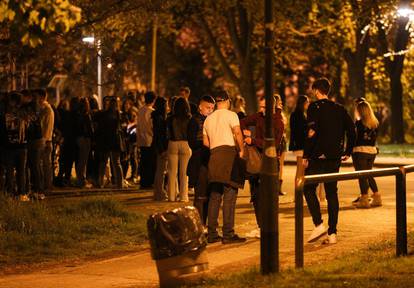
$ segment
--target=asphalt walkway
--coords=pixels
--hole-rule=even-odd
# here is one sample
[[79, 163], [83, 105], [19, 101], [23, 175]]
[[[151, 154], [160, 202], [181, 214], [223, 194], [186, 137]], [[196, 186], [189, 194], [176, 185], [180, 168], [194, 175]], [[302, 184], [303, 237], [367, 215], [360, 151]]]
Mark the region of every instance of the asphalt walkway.
[[[62, 266], [26, 274], [8, 275], [0, 278], [0, 288], [30, 288], [75, 287], [79, 288], [100, 287], [155, 287], [159, 284], [155, 263], [150, 256], [149, 249], [144, 251], [110, 259], [85, 263], [69, 267]], [[357, 180], [341, 182], [339, 186], [340, 204], [341, 208], [338, 229], [338, 244], [329, 246], [323, 245], [319, 242], [305, 245], [305, 266], [315, 263], [322, 263], [334, 258], [341, 254], [346, 253], [365, 246], [380, 239], [395, 235], [395, 185], [393, 177], [378, 178], [378, 185], [383, 196], [384, 206], [377, 208], [360, 210], [352, 207], [351, 201], [359, 194]], [[213, 276], [225, 270], [237, 272], [254, 265], [259, 265], [260, 257], [260, 240], [251, 237], [246, 244], [223, 245], [218, 243], [208, 246], [209, 268], [209, 275]], [[279, 216], [280, 256], [281, 270], [294, 266], [294, 222], [293, 179], [295, 171], [295, 166], [286, 166], [285, 174], [284, 190], [289, 194], [280, 198]], [[240, 191], [237, 204], [236, 227], [236, 232], [244, 236], [256, 228], [253, 209], [249, 201], [248, 186], [244, 191]], [[407, 178], [408, 215], [412, 215], [414, 211], [414, 174], [410, 174]], [[306, 239], [313, 227], [310, 217], [306, 212], [304, 222]], [[324, 210], [324, 219], [327, 220], [326, 209], [326, 203], [321, 203]], [[408, 217], [409, 227], [413, 227], [414, 222], [412, 217]], [[351, 171], [354, 169], [346, 167], [341, 171]]]

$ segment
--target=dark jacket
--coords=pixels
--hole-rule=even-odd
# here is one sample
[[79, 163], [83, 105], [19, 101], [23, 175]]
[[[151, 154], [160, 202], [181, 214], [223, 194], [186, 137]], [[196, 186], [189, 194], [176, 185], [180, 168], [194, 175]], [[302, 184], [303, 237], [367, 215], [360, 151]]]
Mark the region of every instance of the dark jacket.
[[303, 150], [305, 145], [306, 132], [307, 128], [307, 121], [305, 116], [303, 112], [297, 111], [295, 111], [291, 114], [289, 123], [290, 125], [290, 135], [289, 150], [292, 151]]
[[[306, 137], [305, 141], [304, 158], [307, 159], [315, 159], [322, 158], [334, 160], [338, 160], [345, 155], [350, 156], [355, 143], [356, 134], [355, 131], [355, 126], [350, 116], [343, 106], [327, 99], [323, 99], [311, 103], [308, 109], [308, 130], [311, 129], [316, 132], [312, 138]], [[345, 141], [345, 134], [346, 136], [346, 144]]]
[[[256, 146], [259, 150], [263, 150], [265, 131], [265, 118], [264, 113], [258, 112], [244, 118], [240, 121], [240, 125], [242, 130], [246, 129], [250, 126], [255, 126], [255, 135], [252, 139], [252, 145]], [[281, 110], [277, 110], [273, 115], [273, 122], [274, 136], [276, 147], [280, 144], [284, 131], [284, 126], [282, 117]]]
[[376, 141], [378, 132], [378, 128], [372, 129], [370, 129], [363, 124], [361, 120], [359, 120], [355, 122], [357, 134], [356, 142], [355, 146], [376, 146]]
[[95, 114], [95, 120], [97, 124], [96, 133], [96, 142], [98, 150], [109, 151], [121, 151], [120, 135], [122, 132], [120, 126], [120, 116], [118, 112], [114, 112], [109, 110], [107, 111], [100, 111]]
[[153, 122], [153, 146], [155, 146], [156, 152], [159, 154], [167, 150], [168, 146], [167, 129], [167, 122], [164, 115], [161, 115], [155, 111], [151, 113], [151, 115]]
[[178, 117], [173, 115], [167, 118], [167, 123], [168, 139], [171, 141], [187, 141], [188, 137], [187, 132], [188, 126], [189, 120], [190, 122], [190, 117]]
[[203, 126], [206, 116], [201, 115], [200, 113], [195, 113], [188, 123], [187, 136], [189, 137], [187, 138], [189, 145], [192, 150], [192, 154], [189, 161], [187, 168], [187, 174], [189, 177], [189, 186], [195, 186], [199, 179], [199, 175], [201, 166], [207, 167], [210, 153], [210, 151], [207, 147], [203, 145]]
[[85, 114], [77, 112], [74, 113], [75, 133], [76, 137], [81, 137], [92, 138], [93, 136], [93, 127], [92, 118], [90, 114]]

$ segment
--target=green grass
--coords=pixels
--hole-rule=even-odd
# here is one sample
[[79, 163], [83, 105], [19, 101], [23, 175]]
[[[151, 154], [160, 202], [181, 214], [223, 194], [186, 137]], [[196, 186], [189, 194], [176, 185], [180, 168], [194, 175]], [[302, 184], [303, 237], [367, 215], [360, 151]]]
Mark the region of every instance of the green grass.
[[378, 146], [380, 151], [379, 156], [382, 157], [401, 157], [414, 158], [414, 145], [410, 144], [383, 144]]
[[[364, 249], [347, 254], [339, 256], [334, 260], [326, 263], [309, 266], [302, 270], [297, 270], [291, 269], [283, 271], [278, 275], [274, 276], [262, 276], [256, 268], [226, 277], [221, 277], [207, 280], [202, 284], [193, 287], [206, 287], [210, 288], [221, 287], [279, 287], [283, 288], [298, 287], [308, 288], [313, 287], [323, 288], [332, 287], [396, 287], [401, 288], [414, 286], [414, 257], [412, 256], [395, 258], [395, 241], [388, 241], [373, 245]], [[411, 244], [410, 250], [414, 249], [414, 235], [410, 233], [409, 240]]]
[[47, 202], [18, 202], [0, 195], [0, 268], [14, 265], [36, 263], [54, 260], [70, 259], [101, 255], [106, 253], [131, 251], [135, 250], [147, 239], [146, 224], [146, 216], [138, 213], [127, 211], [119, 202], [106, 198], [95, 198], [84, 200], [62, 202], [52, 205]]

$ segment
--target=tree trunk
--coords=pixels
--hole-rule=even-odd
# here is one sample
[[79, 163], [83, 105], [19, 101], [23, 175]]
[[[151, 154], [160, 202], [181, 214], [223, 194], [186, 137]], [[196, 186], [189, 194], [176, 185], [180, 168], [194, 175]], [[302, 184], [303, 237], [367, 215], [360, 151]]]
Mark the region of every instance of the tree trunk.
[[352, 56], [348, 58], [347, 64], [348, 68], [349, 88], [349, 95], [354, 99], [365, 97], [365, 59], [360, 54], [362, 53], [352, 53]]
[[246, 113], [249, 114], [255, 113], [257, 110], [257, 101], [255, 84], [253, 78], [253, 73], [252, 69], [247, 69], [243, 74], [241, 78], [240, 85], [238, 86], [241, 96], [245, 98], [246, 104]]
[[392, 143], [400, 144], [405, 143], [404, 132], [403, 109], [403, 90], [401, 80], [401, 74], [397, 73], [393, 73], [390, 78], [391, 82], [391, 102], [390, 100], [391, 108], [391, 125], [392, 129], [391, 136]]

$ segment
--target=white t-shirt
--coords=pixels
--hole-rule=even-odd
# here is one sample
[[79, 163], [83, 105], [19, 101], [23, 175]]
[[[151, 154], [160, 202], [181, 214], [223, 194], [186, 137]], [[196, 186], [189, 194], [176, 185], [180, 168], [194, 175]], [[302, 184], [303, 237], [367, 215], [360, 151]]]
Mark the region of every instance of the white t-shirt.
[[215, 111], [207, 117], [204, 123], [203, 128], [203, 135], [207, 135], [209, 139], [210, 145], [210, 150], [220, 146], [236, 146], [232, 128], [240, 125], [239, 119], [236, 113], [225, 109], [220, 109]]

